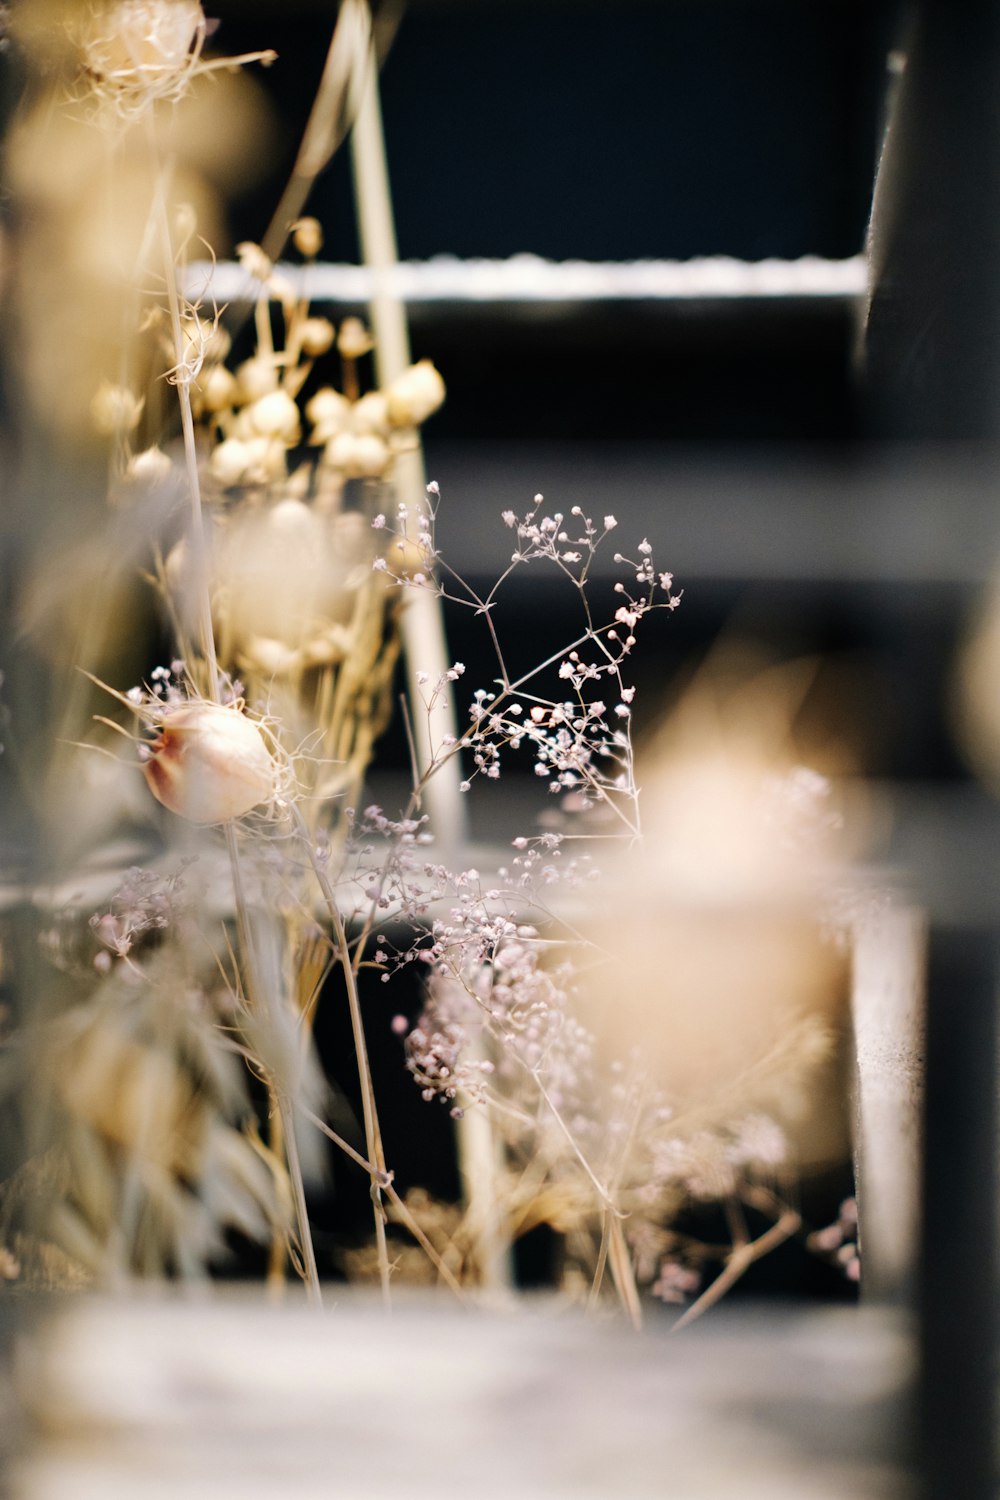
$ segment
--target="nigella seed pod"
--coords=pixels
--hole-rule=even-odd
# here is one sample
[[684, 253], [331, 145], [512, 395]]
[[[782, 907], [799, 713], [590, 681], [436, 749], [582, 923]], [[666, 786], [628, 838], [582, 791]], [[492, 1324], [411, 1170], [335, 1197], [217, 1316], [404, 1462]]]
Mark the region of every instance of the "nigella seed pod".
[[207, 702], [190, 702], [168, 712], [160, 723], [158, 737], [151, 743], [143, 772], [154, 797], [166, 808], [191, 822], [206, 825], [225, 822], [242, 816], [273, 797], [275, 789], [275, 762], [259, 727], [238, 708]]

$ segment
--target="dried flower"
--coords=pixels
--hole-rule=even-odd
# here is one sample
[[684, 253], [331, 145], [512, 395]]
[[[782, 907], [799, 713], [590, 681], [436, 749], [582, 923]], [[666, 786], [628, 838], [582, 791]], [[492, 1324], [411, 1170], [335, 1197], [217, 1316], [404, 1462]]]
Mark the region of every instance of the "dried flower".
[[263, 356], [256, 356], [241, 363], [237, 369], [236, 376], [239, 397], [243, 402], [254, 402], [278, 389], [278, 376], [273, 360]]
[[258, 281], [265, 284], [269, 281], [273, 269], [271, 261], [260, 246], [250, 241], [243, 241], [236, 246], [236, 253], [239, 263], [248, 274]]
[[248, 414], [251, 425], [258, 435], [274, 438], [289, 444], [297, 443], [300, 433], [300, 426], [298, 408], [286, 391], [275, 390], [256, 401], [250, 409]]
[[346, 359], [357, 359], [370, 352], [373, 347], [372, 337], [360, 319], [351, 316], [342, 322], [337, 342], [338, 352]]
[[125, 476], [127, 480], [139, 485], [156, 486], [165, 482], [173, 473], [173, 466], [169, 456], [157, 446], [153, 446], [132, 457], [127, 466]]
[[385, 442], [375, 434], [357, 434], [341, 432], [328, 443], [324, 453], [324, 464], [337, 470], [347, 478], [376, 478], [384, 475], [391, 461], [391, 454]]
[[213, 413], [225, 410], [234, 404], [237, 393], [237, 383], [231, 372], [222, 365], [213, 365], [202, 378], [200, 386], [200, 402], [202, 410]]
[[233, 487], [243, 482], [249, 470], [252, 460], [248, 444], [236, 438], [230, 438], [218, 445], [212, 452], [209, 462], [209, 471], [213, 479], [224, 488]]
[[249, 453], [250, 463], [246, 476], [247, 483], [265, 484], [284, 479], [287, 473], [286, 448], [283, 440], [262, 435], [249, 439], [246, 444]]
[[309, 441], [317, 445], [327, 443], [333, 437], [348, 427], [351, 421], [352, 405], [345, 396], [330, 387], [324, 387], [315, 393], [306, 406], [306, 417], [314, 428]]
[[304, 258], [313, 259], [318, 255], [323, 246], [323, 235], [321, 225], [315, 217], [302, 217], [292, 227], [292, 240], [295, 248]]
[[235, 706], [223, 706], [205, 701], [192, 701], [168, 712], [142, 769], [151, 791], [161, 804], [189, 821], [200, 824], [216, 824], [240, 817], [272, 797], [275, 790], [275, 762], [258, 725]]
[[91, 410], [95, 425], [100, 434], [111, 435], [132, 431], [138, 426], [144, 405], [144, 399], [136, 396], [126, 388], [104, 381], [92, 399]]
[[363, 396], [353, 404], [350, 414], [352, 431], [357, 434], [375, 434], [385, 437], [389, 429], [388, 403], [385, 395], [380, 391], [372, 391]]
[[301, 326], [300, 335], [301, 348], [307, 356], [314, 358], [326, 353], [333, 345], [335, 334], [334, 326], [328, 319], [316, 316], [307, 318]]
[[386, 393], [390, 421], [395, 426], [410, 427], [419, 425], [441, 406], [445, 398], [445, 388], [443, 379], [431, 361], [424, 359], [411, 366], [392, 382]]
[[205, 40], [206, 22], [199, 0], [121, 0], [89, 9], [77, 25], [76, 40], [84, 67], [97, 87], [131, 109], [140, 109], [156, 97], [178, 97], [188, 82]]

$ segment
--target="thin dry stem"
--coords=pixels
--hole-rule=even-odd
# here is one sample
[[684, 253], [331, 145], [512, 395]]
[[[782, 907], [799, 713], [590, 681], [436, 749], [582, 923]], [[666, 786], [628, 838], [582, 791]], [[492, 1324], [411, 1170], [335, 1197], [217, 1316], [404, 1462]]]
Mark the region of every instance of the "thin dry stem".
[[292, 805], [291, 814], [297, 831], [306, 849], [330, 919], [335, 946], [339, 953], [345, 982], [361, 1087], [363, 1120], [369, 1161], [375, 1165], [371, 1175], [371, 1189], [382, 1294], [386, 1308], [390, 1303], [390, 1268], [385, 1232], [385, 1218], [380, 1195], [387, 1175], [373, 1083], [367, 1049], [353, 957], [336, 896], [325, 870], [316, 858], [312, 839], [297, 807]]
[[672, 1331], [677, 1333], [718, 1302], [746, 1272], [752, 1264], [798, 1232], [801, 1226], [801, 1217], [794, 1209], [783, 1205], [778, 1220], [756, 1239], [738, 1245], [733, 1249], [720, 1273], [674, 1325]]

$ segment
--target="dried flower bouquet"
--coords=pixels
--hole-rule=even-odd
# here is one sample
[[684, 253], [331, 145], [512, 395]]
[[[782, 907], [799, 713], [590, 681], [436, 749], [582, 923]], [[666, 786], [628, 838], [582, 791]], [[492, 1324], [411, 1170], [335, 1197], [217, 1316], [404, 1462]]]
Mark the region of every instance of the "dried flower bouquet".
[[[670, 1304], [690, 1299], [713, 1259], [724, 1267], [690, 1311], [711, 1304], [753, 1260], [801, 1226], [783, 1192], [789, 1100], [825, 1055], [831, 976], [798, 905], [789, 919], [773, 888], [754, 927], [775, 937], [752, 952], [783, 1002], [740, 1064], [694, 1100], [668, 1088], [630, 1023], [607, 1025], [608, 1002], [628, 973], [602, 924], [671, 898], [671, 877], [643, 854], [629, 671], [640, 625], [681, 602], [647, 539], [613, 556], [617, 574], [607, 606], [595, 604], [595, 559], [617, 528], [616, 518], [547, 511], [542, 496], [502, 517], [513, 547], [509, 567], [485, 595], [458, 579], [437, 546], [438, 488], [415, 503], [394, 493], [394, 473], [445, 396], [440, 374], [423, 359], [380, 388], [364, 388], [372, 339], [359, 319], [319, 316], [285, 269], [255, 244], [238, 247], [251, 293], [254, 351], [237, 358], [221, 312], [186, 268], [198, 225], [177, 199], [157, 135], [165, 114], [202, 74], [272, 57], [206, 60], [207, 22], [196, 0], [110, 0], [74, 14], [60, 59], [74, 106], [111, 165], [138, 135], [148, 185], [120, 298], [135, 334], [115, 341], [117, 369], [94, 371], [86, 408], [112, 450], [111, 500], [142, 540], [133, 557], [154, 583], [171, 636], [171, 660], [136, 686], [107, 681], [99, 655], [84, 658], [107, 701], [97, 716], [106, 733], [72, 762], [102, 750], [121, 813], [151, 794], [164, 809], [159, 857], [115, 880], [88, 912], [75, 900], [45, 930], [47, 1008], [21, 1041], [35, 1095], [28, 1161], [6, 1187], [3, 1215], [30, 1225], [6, 1256], [51, 1276], [205, 1275], [234, 1233], [269, 1244], [274, 1281], [290, 1259], [317, 1301], [323, 1276], [310, 1233], [308, 1194], [328, 1139], [370, 1177], [374, 1233], [371, 1261], [387, 1298], [400, 1232], [452, 1289], [497, 1278], [509, 1242], [543, 1222], [565, 1239], [564, 1283], [597, 1300], [608, 1276], [633, 1321], [641, 1321], [640, 1285]], [[365, 1037], [360, 980], [414, 966], [427, 977], [424, 1009], [414, 1025], [396, 1016], [407, 1068], [428, 1101], [442, 1099], [464, 1132], [469, 1184], [464, 1212], [397, 1189], [384, 1147]], [[405, 608], [415, 595], [445, 600], [487, 638], [496, 664], [491, 682], [471, 692], [464, 722], [442, 730], [439, 711], [465, 677], [462, 661], [417, 663], [407, 722], [413, 757], [413, 794], [399, 813], [361, 806], [364, 778], [390, 713]], [[544, 831], [513, 830], [511, 856], [487, 875], [436, 848], [424, 804], [434, 779], [495, 781], [512, 755], [526, 757], [554, 812]], [[571, 592], [580, 624], [571, 638], [527, 669], [510, 665], [497, 621], [507, 580], [529, 567]], [[330, 1090], [309, 1036], [318, 1006], [349, 1007], [363, 1122], [353, 1142], [330, 1124]], [[346, 35], [367, 62], [366, 8], [343, 5], [323, 84], [353, 98], [357, 69], [342, 65]], [[723, 1203], [731, 1238], [715, 1247], [681, 1231], [679, 1215], [691, 1201]], [[320, 224], [301, 215], [284, 227], [304, 268], [322, 251]], [[785, 788], [812, 815], [829, 790], [798, 777]], [[654, 848], [674, 837], [668, 776], [653, 830]], [[767, 781], [759, 766], [738, 822]], [[772, 966], [791, 941], [803, 965]]]

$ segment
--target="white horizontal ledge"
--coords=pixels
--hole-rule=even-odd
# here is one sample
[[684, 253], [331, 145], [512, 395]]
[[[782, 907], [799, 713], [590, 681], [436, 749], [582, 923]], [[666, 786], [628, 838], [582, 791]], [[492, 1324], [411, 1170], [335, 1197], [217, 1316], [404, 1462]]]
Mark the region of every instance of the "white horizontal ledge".
[[[812, 298], [854, 298], [866, 293], [867, 265], [863, 255], [837, 260], [808, 255], [795, 260], [769, 259], [750, 262], [720, 255], [682, 260], [639, 260], [632, 262], [551, 261], [532, 254], [519, 254], [504, 260], [470, 259], [441, 255], [428, 260], [401, 262], [387, 273], [390, 292], [408, 303], [463, 302], [471, 303], [512, 302], [581, 303], [611, 301], [671, 301]], [[306, 267], [281, 264], [277, 269], [284, 280], [316, 303], [364, 304], [372, 297], [375, 276], [364, 266], [321, 263]], [[188, 297], [227, 304], [257, 297], [260, 285], [236, 262], [197, 262], [186, 268], [185, 287]]]

